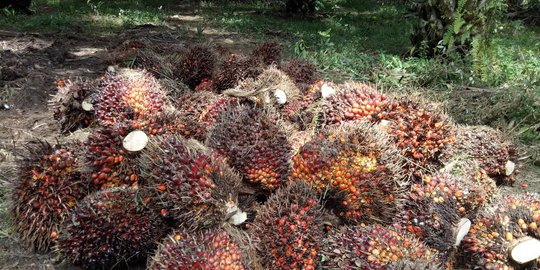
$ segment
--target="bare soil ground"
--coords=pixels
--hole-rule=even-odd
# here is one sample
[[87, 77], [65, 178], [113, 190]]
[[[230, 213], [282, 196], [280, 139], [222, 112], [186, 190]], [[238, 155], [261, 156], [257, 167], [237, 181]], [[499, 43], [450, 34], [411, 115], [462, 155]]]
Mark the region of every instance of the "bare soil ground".
[[[46, 103], [56, 90], [55, 80], [74, 80], [79, 77], [94, 78], [104, 73], [107, 68], [111, 50], [127, 40], [145, 39], [167, 46], [182, 46], [187, 43], [200, 42], [218, 44], [232, 51], [248, 51], [255, 46], [255, 42], [248, 37], [215, 29], [206, 28], [201, 38], [197, 33], [196, 25], [201, 18], [187, 12], [170, 18], [168, 27], [143, 26], [108, 35], [98, 36], [82, 36], [78, 34], [37, 34], [0, 31], [0, 269], [78, 269], [71, 266], [58, 264], [51, 255], [34, 253], [28, 250], [18, 241], [9, 224], [8, 200], [10, 195], [8, 187], [16, 167], [14, 156], [22, 145], [29, 140], [40, 139], [53, 142], [59, 137], [58, 128]], [[540, 174], [537, 167], [525, 167], [521, 176], [528, 181], [528, 190], [540, 192]]]

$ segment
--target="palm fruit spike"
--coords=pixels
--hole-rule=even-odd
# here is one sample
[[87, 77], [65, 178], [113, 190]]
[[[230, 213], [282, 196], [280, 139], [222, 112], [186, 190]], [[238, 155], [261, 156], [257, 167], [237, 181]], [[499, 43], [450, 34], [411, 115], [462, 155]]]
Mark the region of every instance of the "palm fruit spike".
[[310, 85], [315, 83], [318, 78], [316, 67], [312, 64], [304, 60], [293, 60], [280, 66], [280, 69], [288, 75], [296, 84], [298, 88], [302, 89], [307, 87]]
[[431, 171], [440, 167], [440, 161], [438, 157], [443, 150], [453, 144], [455, 140], [455, 130], [454, 125], [446, 115], [439, 111], [432, 105], [428, 103], [414, 100], [405, 97], [393, 102], [388, 107], [388, 114], [387, 118], [390, 122], [387, 126], [389, 132], [394, 138], [395, 142], [401, 150], [403, 155], [409, 160], [407, 167], [409, 173], [416, 177], [420, 177], [423, 173]]
[[325, 259], [322, 263], [323, 269], [334, 270], [342, 269], [345, 270], [359, 270], [394, 269], [387, 266], [404, 259], [417, 261], [429, 261], [434, 265], [439, 264], [437, 251], [430, 248], [416, 238], [415, 236], [395, 227], [385, 227], [376, 223], [375, 225], [365, 226], [345, 227], [340, 230], [336, 230], [330, 231], [329, 235], [322, 246], [322, 254]]
[[273, 65], [271, 64], [279, 65], [281, 61], [281, 47], [278, 43], [274, 42], [265, 42], [254, 49], [250, 57], [259, 61], [266, 65]]
[[[102, 189], [126, 185], [135, 185], [142, 184], [134, 166], [137, 155], [135, 151], [130, 151], [123, 146], [127, 136], [131, 134], [132, 129], [128, 128], [124, 125], [120, 124], [113, 127], [103, 127], [90, 134], [86, 143], [86, 158], [89, 163], [92, 173], [92, 183], [96, 189]], [[134, 142], [128, 143], [128, 148], [135, 150], [135, 148], [129, 148], [138, 146], [140, 148], [146, 134], [142, 136], [139, 134]]]
[[160, 244], [156, 253], [150, 261], [148, 268], [150, 270], [175, 269], [201, 269], [205, 270], [216, 269], [221, 269], [240, 270], [249, 269], [247, 263], [244, 263], [246, 256], [245, 251], [235, 237], [238, 233], [232, 235], [227, 231], [232, 229], [217, 228], [194, 232], [190, 232], [186, 230], [176, 230], [171, 234]]
[[49, 104], [54, 114], [54, 119], [60, 124], [61, 132], [66, 133], [72, 132], [80, 128], [84, 128], [90, 126], [93, 121], [93, 107], [91, 97], [92, 94], [95, 89], [95, 85], [91, 82], [86, 82], [80, 81], [74, 82], [68, 81], [66, 82], [62, 81], [57, 84], [58, 88], [58, 92], [53, 96], [49, 102]]
[[382, 269], [387, 270], [421, 270], [419, 269], [426, 270], [442, 270], [447, 269], [441, 265], [432, 262], [431, 260], [427, 259], [417, 259], [413, 260], [405, 258], [397, 261], [395, 261], [387, 265]]
[[152, 202], [146, 190], [130, 188], [114, 188], [91, 194], [82, 200], [74, 211], [71, 218], [67, 219], [57, 239], [56, 250], [64, 260], [79, 266], [90, 269], [110, 269], [114, 266], [144, 260], [149, 253], [153, 251], [156, 246], [157, 241], [167, 233], [162, 219], [153, 211], [151, 206]]
[[28, 145], [29, 152], [27, 157], [21, 161], [18, 176], [14, 187], [12, 199], [12, 211], [14, 215], [15, 230], [19, 233], [22, 240], [32, 249], [42, 252], [47, 251], [58, 234], [59, 228], [63, 222], [69, 215], [79, 200], [89, 193], [88, 185], [76, 168], [79, 162], [78, 154], [69, 148], [53, 147], [44, 142], [34, 142]]
[[537, 226], [540, 225], [540, 200], [537, 195], [531, 194], [521, 194], [512, 196], [504, 196], [493, 209], [485, 209], [479, 215], [473, 224], [469, 233], [462, 241], [462, 255], [465, 263], [471, 267], [478, 267], [484, 269], [538, 269], [540, 266], [540, 231]]
[[326, 100], [322, 107], [320, 121], [320, 125], [337, 124], [345, 121], [360, 120], [376, 121], [387, 118], [387, 112], [384, 108], [388, 107], [389, 101], [388, 97], [384, 94], [377, 91], [373, 86], [361, 83], [348, 83], [339, 85], [335, 93], [329, 88], [336, 89], [329, 86], [320, 89], [324, 91], [323, 96]]
[[223, 111], [207, 139], [207, 145], [217, 150], [227, 158], [230, 165], [240, 173], [242, 177], [250, 183], [265, 190], [272, 190], [278, 187], [287, 179], [289, 171], [289, 161], [292, 154], [292, 149], [288, 142], [288, 136], [289, 132], [277, 114], [270, 108], [263, 108], [244, 105], [230, 107]]
[[128, 122], [133, 128], [142, 130], [150, 134], [154, 134], [161, 133], [163, 129], [163, 113], [168, 105], [168, 101], [157, 80], [150, 74], [144, 71], [124, 69], [117, 73], [107, 73], [101, 80], [96, 93], [93, 96], [96, 121], [100, 126], [106, 127], [110, 127], [120, 123]]
[[509, 141], [501, 132], [490, 127], [482, 126], [459, 126], [456, 135], [456, 143], [442, 154], [442, 159], [447, 162], [456, 156], [463, 156], [466, 158], [475, 160], [479, 163], [481, 168], [487, 171], [488, 175], [496, 180], [499, 184], [512, 185], [515, 181], [515, 177], [517, 174], [516, 166], [517, 152], [516, 146]]
[[263, 66], [260, 61], [250, 58], [245, 59], [233, 54], [231, 54], [226, 61], [224, 61], [218, 69], [219, 70], [215, 80], [215, 87], [218, 92], [236, 87], [239, 82], [246, 79], [250, 78], [254, 78], [261, 74], [263, 70]]
[[297, 181], [277, 190], [259, 210], [253, 225], [252, 234], [261, 259], [261, 263], [265, 269], [299, 269], [314, 270], [317, 266], [320, 246], [320, 242], [323, 238], [324, 228], [322, 221], [323, 212], [322, 207], [318, 202], [317, 192], [308, 184], [303, 181]]
[[314, 186], [321, 193], [325, 193], [333, 200], [337, 200], [337, 214], [342, 218], [353, 223], [364, 221], [390, 222], [400, 205], [400, 194], [406, 183], [401, 181], [400, 165], [403, 161], [400, 158], [398, 150], [388, 141], [388, 136], [385, 132], [366, 122], [358, 122], [354, 123], [346, 123], [328, 130], [318, 135], [311, 141], [302, 146], [299, 151], [292, 159], [293, 164], [289, 181], [305, 180]]
[[237, 223], [238, 217], [245, 216], [244, 212], [237, 207], [237, 193], [241, 183], [240, 177], [229, 168], [224, 160], [214, 152], [194, 140], [188, 140], [171, 135], [166, 135], [153, 138], [141, 156], [139, 162], [141, 169], [141, 174], [148, 182], [148, 187], [154, 190], [159, 202], [159, 211], [165, 216], [170, 217], [186, 226], [197, 227], [209, 227], [223, 223], [232, 218], [232, 223]]
[[213, 77], [215, 64], [216, 64], [217, 58], [213, 51], [209, 47], [201, 46], [197, 45], [190, 48], [188, 52], [183, 55], [180, 60], [179, 65], [177, 69], [178, 75], [183, 82], [193, 89], [203, 81], [203, 79], [208, 79]]
[[228, 106], [237, 102], [236, 98], [226, 97], [205, 91], [199, 92], [186, 94], [178, 98], [176, 102], [177, 111], [176, 116], [177, 121], [169, 128], [173, 133], [181, 135], [187, 138], [193, 138], [202, 141], [206, 138], [207, 134], [216, 121], [220, 113]]

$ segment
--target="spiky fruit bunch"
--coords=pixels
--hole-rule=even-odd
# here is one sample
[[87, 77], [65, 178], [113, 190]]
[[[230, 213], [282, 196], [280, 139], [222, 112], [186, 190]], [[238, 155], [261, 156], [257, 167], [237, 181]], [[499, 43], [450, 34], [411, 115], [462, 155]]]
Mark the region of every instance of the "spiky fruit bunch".
[[361, 83], [347, 83], [338, 86], [335, 93], [327, 97], [327, 102], [323, 103], [321, 114], [321, 124], [338, 124], [345, 121], [360, 120], [376, 121], [387, 118], [387, 108], [390, 101], [386, 95], [377, 91], [373, 86]]
[[234, 270], [243, 270], [247, 268], [243, 261], [244, 254], [238, 242], [230, 235], [226, 229], [220, 228], [196, 232], [189, 232], [185, 230], [178, 230], [169, 235], [159, 246], [155, 256], [151, 259], [148, 269], [152, 270], [179, 269], [223, 270], [227, 269]]
[[141, 155], [139, 162], [141, 169], [141, 174], [148, 182], [148, 187], [154, 190], [158, 199], [160, 212], [165, 216], [171, 217], [177, 221], [195, 227], [207, 227], [225, 222], [237, 210], [237, 194], [241, 181], [240, 177], [229, 168], [224, 160], [215, 153], [196, 141], [170, 135], [154, 137]]
[[154, 213], [149, 205], [152, 203], [145, 190], [129, 188], [114, 188], [95, 193], [82, 200], [74, 211], [70, 219], [67, 219], [57, 239], [56, 248], [62, 258], [74, 264], [90, 269], [109, 269], [119, 264], [132, 262], [144, 259], [155, 247], [157, 242], [166, 232], [162, 219]]
[[315, 269], [317, 265], [320, 247], [320, 243], [323, 238], [322, 207], [318, 202], [318, 194], [310, 185], [303, 181], [299, 181], [278, 189], [258, 211], [258, 215], [254, 221], [252, 234], [262, 261], [262, 265], [267, 269]]
[[429, 104], [407, 98], [403, 98], [394, 102], [389, 106], [388, 115], [389, 122], [388, 127], [389, 133], [393, 135], [395, 142], [401, 150], [403, 155], [409, 159], [407, 169], [412, 175], [417, 177], [427, 170], [434, 167], [438, 167], [440, 162], [438, 158], [441, 152], [446, 148], [451, 146], [455, 141], [455, 129], [453, 124], [449, 118], [441, 112], [438, 111]]
[[512, 260], [510, 254], [511, 250], [521, 238], [528, 236], [538, 239], [540, 236], [540, 229], [538, 228], [540, 224], [540, 199], [533, 195], [524, 194], [515, 196], [504, 196], [494, 210], [485, 209], [476, 220], [462, 243], [462, 255], [466, 264], [471, 267], [476, 267], [484, 269], [538, 269], [540, 262], [538, 258], [526, 264], [519, 264]]
[[318, 78], [317, 70], [315, 66], [309, 62], [304, 60], [296, 59], [281, 65], [280, 69], [288, 75], [296, 84], [300, 89], [306, 88], [308, 86], [315, 83]]
[[173, 133], [179, 134], [185, 137], [197, 139], [203, 141], [206, 137], [208, 132], [214, 124], [222, 110], [237, 102], [235, 98], [222, 96], [206, 91], [202, 91], [203, 92], [190, 93], [183, 95], [176, 100], [176, 105], [177, 111], [176, 120], [170, 128]]
[[215, 84], [213, 80], [209, 79], [203, 79], [200, 84], [196, 86], [194, 90], [197, 92], [202, 91], [214, 92], [215, 90]]
[[261, 61], [262, 63], [266, 65], [279, 64], [281, 61], [281, 47], [278, 43], [274, 42], [265, 42], [254, 49], [251, 55], [251, 58]]
[[429, 259], [417, 259], [413, 260], [406, 258], [397, 261], [395, 261], [387, 265], [382, 269], [387, 270], [420, 270], [418, 269], [427, 270], [442, 270], [447, 269], [441, 265], [434, 263]]
[[211, 49], [207, 47], [198, 45], [191, 48], [182, 56], [179, 62], [177, 69], [177, 76], [186, 84], [193, 89], [202, 82], [203, 79], [209, 79], [213, 77], [215, 65], [216, 65], [217, 57]]
[[140, 50], [148, 46], [139, 40], [128, 39], [123, 42], [114, 48], [112, 48], [110, 55], [109, 53], [108, 63], [112, 65], [121, 64], [126, 64], [126, 62], [131, 62], [135, 59], [137, 55]]
[[136, 53], [132, 58], [128, 59], [124, 62], [125, 66], [132, 68], [134, 68], [146, 70], [151, 73], [157, 78], [170, 78], [174, 77], [174, 67], [173, 63], [174, 57], [171, 57], [171, 55], [165, 55], [162, 53], [157, 52], [152, 49], [138, 49]]
[[231, 54], [228, 59], [223, 62], [218, 69], [218, 72], [215, 78], [215, 86], [216, 90], [220, 92], [224, 90], [233, 88], [237, 86], [238, 82], [250, 78], [254, 78], [261, 74], [264, 68], [260, 61], [252, 58], [244, 58], [234, 54]]
[[490, 177], [496, 179], [498, 183], [511, 185], [515, 182], [515, 178], [517, 171], [515, 167], [515, 163], [517, 158], [517, 148], [499, 131], [487, 126], [461, 126], [457, 129], [455, 145], [443, 152], [441, 160], [445, 161], [450, 160], [456, 156], [463, 156], [466, 158], [475, 160], [480, 164], [480, 168], [484, 169]]
[[93, 115], [90, 97], [95, 90], [95, 84], [89, 81], [83, 82], [84, 81], [73, 82], [69, 81], [58, 84], [58, 92], [53, 96], [49, 102], [49, 104], [54, 114], [54, 119], [60, 124], [61, 132], [66, 133], [72, 132], [80, 128], [84, 128], [90, 126], [93, 121]]
[[93, 189], [104, 189], [112, 187], [116, 187], [126, 185], [136, 185], [141, 183], [133, 162], [137, 155], [130, 152], [123, 148], [123, 138], [133, 129], [125, 127], [127, 126], [120, 124], [113, 127], [103, 127], [96, 130], [90, 134], [86, 142], [86, 158], [89, 163], [92, 172], [91, 177], [92, 179]]
[[392, 227], [385, 227], [378, 224], [368, 226], [344, 227], [343, 229], [330, 231], [328, 238], [325, 241], [321, 252], [326, 259], [323, 263], [323, 269], [336, 270], [341, 269], [346, 270], [359, 269], [363, 270], [380, 269], [393, 269], [387, 266], [404, 259], [413, 260], [430, 261], [435, 265], [440, 262], [437, 261], [438, 253], [421, 242], [414, 236], [398, 228]]
[[270, 109], [243, 105], [230, 107], [222, 112], [207, 140], [207, 145], [215, 149], [228, 158], [229, 164], [241, 174], [248, 182], [266, 190], [272, 190], [278, 187], [287, 179], [289, 171], [289, 161], [293, 151], [287, 139], [289, 132], [277, 114]]
[[150, 74], [144, 71], [124, 69], [117, 73], [108, 73], [101, 79], [97, 90], [93, 97], [96, 120], [99, 125], [106, 127], [110, 127], [120, 123], [129, 122], [132, 128], [143, 129], [149, 134], [158, 134], [163, 127], [163, 113], [165, 110], [168, 102], [165, 93], [163, 93], [157, 80]]
[[15, 184], [12, 197], [12, 207], [15, 229], [20, 235], [21, 239], [32, 249], [39, 251], [47, 251], [55, 238], [62, 223], [69, 215], [79, 200], [88, 194], [88, 185], [77, 170], [77, 164], [79, 160], [79, 154], [68, 148], [52, 147], [47, 143], [41, 142], [35, 142], [28, 146], [29, 152], [27, 157], [21, 161], [19, 172]]
[[344, 124], [321, 133], [311, 141], [302, 146], [297, 154], [292, 158], [291, 181], [304, 180], [313, 185], [321, 193], [326, 193], [334, 200], [338, 201], [338, 215], [351, 222], [355, 222], [371, 220], [389, 222], [399, 206], [399, 195], [402, 187], [405, 183], [400, 182], [400, 160], [397, 149], [389, 142], [387, 134], [383, 131], [365, 122]]

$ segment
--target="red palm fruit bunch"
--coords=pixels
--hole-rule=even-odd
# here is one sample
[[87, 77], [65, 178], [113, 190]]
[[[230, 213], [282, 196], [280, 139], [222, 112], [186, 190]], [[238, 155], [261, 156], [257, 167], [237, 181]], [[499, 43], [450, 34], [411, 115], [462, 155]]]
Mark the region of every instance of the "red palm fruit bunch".
[[227, 229], [221, 228], [216, 228], [196, 232], [192, 232], [185, 230], [177, 230], [170, 234], [159, 246], [156, 253], [150, 261], [148, 269], [153, 270], [183, 269], [202, 270], [240, 270], [249, 269], [247, 264], [244, 259], [246, 250], [242, 248], [241, 244], [236, 240], [238, 233], [230, 234]]
[[107, 73], [101, 80], [97, 91], [93, 96], [94, 103], [93, 105], [97, 123], [102, 126], [108, 127], [113, 126], [119, 123], [129, 122], [132, 128], [145, 130], [148, 134], [155, 134], [160, 133], [163, 126], [163, 113], [166, 109], [168, 101], [158, 82], [153, 76], [146, 72], [137, 70], [124, 69], [117, 73]]
[[78, 201], [88, 194], [88, 186], [85, 180], [78, 171], [79, 153], [69, 148], [57, 146], [53, 148], [47, 142], [33, 142], [28, 145], [28, 155], [21, 161], [18, 175], [14, 184], [12, 199], [12, 207], [15, 229], [20, 235], [21, 239], [32, 249], [43, 252], [47, 251], [58, 234], [59, 227], [76, 205]]
[[193, 138], [201, 141], [205, 139], [207, 134], [218, 118], [220, 113], [230, 105], [237, 103], [236, 98], [222, 96], [206, 91], [184, 94], [175, 101], [177, 110], [176, 115], [176, 121], [171, 122], [169, 129], [174, 133], [179, 134], [187, 138]]
[[234, 54], [230, 54], [228, 58], [219, 65], [218, 71], [214, 80], [215, 82], [215, 89], [219, 92], [236, 87], [240, 81], [250, 78], [255, 78], [264, 71], [264, 65], [260, 62], [255, 59], [242, 57], [238, 55]]
[[466, 265], [472, 268], [493, 269], [538, 269], [540, 266], [540, 231], [538, 227], [540, 224], [540, 200], [537, 195], [527, 194], [521, 194], [513, 196], [504, 196], [496, 206], [492, 209], [486, 209], [480, 213], [467, 235], [463, 240], [461, 248], [463, 260]]
[[321, 80], [319, 80], [307, 88], [303, 89], [298, 100], [285, 104], [281, 111], [285, 118], [293, 122], [297, 123], [300, 129], [310, 129], [316, 127], [318, 119], [317, 117], [320, 113], [321, 109], [321, 100], [323, 100], [322, 94], [324, 89], [325, 97], [328, 98], [336, 91], [337, 87], [334, 83]]
[[298, 59], [296, 60], [292, 60], [288, 62], [281, 65], [280, 69], [292, 79], [300, 89], [306, 88], [315, 83], [318, 79], [319, 75], [318, 75], [316, 67], [308, 61]]
[[287, 179], [289, 171], [289, 161], [292, 154], [292, 148], [288, 142], [289, 131], [276, 113], [270, 108], [264, 108], [246, 105], [231, 106], [222, 112], [218, 120], [209, 134], [206, 144], [217, 150], [227, 158], [230, 165], [240, 173], [242, 177], [250, 183], [264, 190], [272, 190], [277, 188]]
[[388, 140], [387, 133], [365, 122], [357, 122], [355, 123], [346, 123], [328, 130], [318, 135], [312, 140], [301, 147], [299, 151], [292, 159], [293, 164], [289, 180], [294, 181], [303, 179], [314, 186], [321, 193], [327, 193], [333, 200], [337, 200], [337, 214], [346, 220], [353, 223], [361, 221], [379, 221], [390, 222], [400, 205], [400, 194], [405, 183], [400, 182], [400, 167], [401, 161], [397, 149]]
[[157, 241], [168, 232], [161, 218], [154, 213], [150, 205], [153, 203], [145, 190], [130, 188], [113, 188], [94, 193], [82, 200], [72, 214], [71, 218], [67, 219], [57, 239], [55, 248], [63, 259], [75, 265], [90, 269], [111, 269], [112, 267], [145, 259], [148, 254], [155, 249]]
[[274, 64], [279, 65], [281, 61], [281, 56], [282, 52], [281, 47], [278, 43], [274, 42], [265, 42], [257, 47], [252, 51], [251, 58], [260, 61], [265, 65], [270, 65]]
[[322, 220], [323, 212], [322, 207], [318, 202], [319, 198], [316, 191], [310, 185], [303, 181], [298, 181], [278, 189], [258, 211], [258, 214], [253, 224], [251, 235], [253, 235], [256, 246], [261, 259], [261, 263], [264, 269], [299, 269], [314, 270], [317, 266], [321, 242], [324, 236], [324, 226]]
[[322, 94], [326, 101], [322, 106], [321, 113], [321, 125], [328, 124], [338, 124], [345, 121], [360, 120], [376, 121], [387, 118], [387, 111], [390, 101], [386, 95], [376, 90], [374, 86], [362, 83], [348, 83], [339, 85], [334, 91], [329, 89]]
[[194, 90], [197, 92], [204, 91], [211, 92], [215, 92], [215, 84], [213, 80], [205, 78], [205, 79], [202, 80], [200, 84], [196, 86]]
[[402, 98], [402, 99], [391, 103], [388, 108], [388, 114], [387, 119], [389, 119], [388, 130], [404, 156], [409, 160], [407, 168], [409, 173], [416, 177], [420, 177], [422, 173], [429, 170], [440, 166], [439, 156], [444, 149], [451, 146], [455, 141], [456, 132], [453, 124], [447, 116], [428, 103], [412, 100], [408, 98]]
[[137, 172], [134, 161], [137, 157], [137, 153], [130, 152], [123, 147], [124, 138], [134, 129], [128, 128], [126, 124], [119, 124], [112, 127], [103, 127], [96, 130], [89, 136], [86, 142], [86, 159], [91, 169], [91, 182], [95, 189], [103, 189], [127, 185], [128, 186], [143, 184]]
[[417, 259], [411, 260], [413, 259], [404, 258], [386, 265], [383, 269], [386, 270], [421, 270], [419, 269], [426, 270], [441, 270], [448, 269], [443, 266], [433, 262], [430, 258], [424, 259]]
[[423, 261], [429, 261], [434, 265], [439, 264], [437, 251], [430, 248], [420, 241], [414, 235], [395, 227], [386, 227], [379, 224], [366, 226], [364, 225], [352, 227], [345, 227], [339, 230], [334, 230], [330, 232], [323, 245], [321, 252], [325, 259], [322, 263], [323, 269], [334, 270], [351, 270], [355, 269], [362, 270], [391, 269], [390, 265], [395, 264], [402, 260]]
[[484, 169], [490, 177], [494, 178], [499, 184], [512, 185], [515, 181], [515, 177], [518, 171], [515, 164], [517, 157], [517, 148], [499, 131], [487, 126], [459, 126], [456, 135], [456, 142], [454, 146], [443, 152], [442, 157], [444, 161], [450, 160], [456, 156], [462, 156], [466, 158], [475, 160], [480, 164], [480, 168]]
[[141, 41], [129, 39], [130, 40], [126, 40], [117, 46], [112, 48], [110, 56], [107, 60], [108, 64], [115, 65], [121, 63], [123, 64], [127, 62], [131, 62], [136, 57], [140, 50], [148, 46]]
[[177, 222], [194, 227], [208, 227], [221, 224], [237, 214], [242, 216], [242, 212], [237, 205], [237, 193], [241, 183], [241, 178], [231, 169], [227, 166], [226, 162], [214, 152], [194, 140], [188, 140], [170, 134], [153, 138], [139, 159], [141, 174], [148, 182], [147, 186], [154, 191], [158, 202], [158, 210], [163, 216], [171, 218]]
[[81, 81], [73, 82], [69, 81], [58, 84], [58, 92], [49, 100], [49, 104], [54, 114], [54, 119], [60, 124], [61, 132], [66, 133], [72, 132], [80, 128], [85, 128], [89, 126], [94, 122], [93, 117], [91, 96], [95, 89], [96, 85], [90, 81]]
[[177, 68], [177, 76], [186, 84], [193, 89], [203, 81], [203, 79], [209, 79], [213, 77], [214, 73], [214, 69], [217, 61], [217, 57], [213, 51], [209, 47], [197, 45], [190, 48], [187, 52], [182, 55]]

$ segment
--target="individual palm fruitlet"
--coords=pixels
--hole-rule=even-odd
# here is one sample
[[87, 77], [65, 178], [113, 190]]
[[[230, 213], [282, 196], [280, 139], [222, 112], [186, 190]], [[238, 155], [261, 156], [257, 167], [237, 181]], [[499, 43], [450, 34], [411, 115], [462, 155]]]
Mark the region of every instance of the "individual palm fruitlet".
[[263, 190], [272, 190], [277, 188], [287, 179], [289, 172], [289, 161], [292, 154], [292, 149], [288, 141], [289, 132], [277, 114], [272, 109], [246, 105], [230, 107], [222, 112], [207, 140], [207, 145], [217, 150], [227, 158], [230, 165], [239, 172], [246, 181]]
[[147, 191], [141, 189], [127, 188], [113, 188], [94, 193], [82, 200], [73, 212], [71, 217], [67, 219], [57, 239], [56, 249], [62, 259], [86, 269], [111, 269], [112, 267], [139, 261], [145, 259], [149, 253], [153, 251], [159, 241], [167, 232], [162, 219], [153, 211], [152, 202]]
[[366, 122], [356, 122], [343, 124], [316, 135], [311, 141], [302, 146], [292, 159], [293, 164], [289, 181], [305, 180], [316, 188], [320, 194], [326, 193], [330, 200], [336, 200], [335, 210], [338, 215], [349, 222], [356, 223], [362, 221], [377, 221], [390, 222], [401, 204], [400, 196], [406, 183], [400, 180], [402, 176], [400, 166], [403, 162], [400, 158], [397, 149], [389, 141], [388, 134]]
[[24, 243], [32, 249], [42, 252], [47, 251], [51, 245], [53, 240], [58, 236], [59, 228], [77, 204], [77, 202], [89, 193], [88, 183], [78, 170], [80, 159], [79, 153], [75, 150], [68, 147], [52, 147], [46, 142], [34, 142], [29, 144], [27, 156], [21, 161], [18, 175], [14, 184], [12, 200], [12, 210], [14, 218], [14, 226]]
[[330, 232], [323, 245], [321, 253], [325, 259], [322, 263], [323, 269], [334, 270], [361, 270], [394, 269], [389, 266], [397, 263], [402, 260], [423, 261], [429, 261], [435, 266], [439, 264], [437, 251], [430, 248], [413, 235], [406, 232], [399, 228], [393, 227], [386, 227], [378, 224], [366, 226], [344, 227], [339, 230], [334, 230]]
[[277, 190], [259, 210], [254, 222], [251, 234], [257, 247], [263, 267], [267, 269], [287, 269], [292, 270], [301, 269], [312, 270], [316, 269], [319, 256], [320, 244], [324, 236], [322, 219], [323, 213], [322, 207], [318, 202], [319, 198], [316, 191], [308, 184], [302, 181], [290, 184]]
[[179, 223], [192, 227], [209, 227], [222, 224], [236, 214], [241, 214], [241, 210], [237, 206], [237, 194], [242, 180], [233, 170], [229, 168], [225, 160], [212, 151], [195, 140], [188, 140], [173, 135], [157, 136], [152, 139], [138, 161], [142, 176], [148, 181], [147, 186], [154, 191], [158, 203], [156, 212], [160, 212], [164, 217], [170, 217]]
[[61, 132], [65, 134], [76, 130], [80, 128], [85, 128], [91, 125], [94, 120], [91, 96], [96, 87], [95, 83], [88, 81], [66, 82], [60, 81], [58, 85], [58, 92], [53, 96], [49, 102], [49, 105], [54, 114], [54, 118], [60, 125]]
[[150, 261], [148, 269], [153, 270], [184, 269], [219, 270], [223, 269], [238, 270], [249, 269], [245, 263], [246, 251], [230, 233], [224, 228], [211, 229], [195, 232], [180, 229], [175, 231], [171, 234], [160, 244], [156, 253]]

